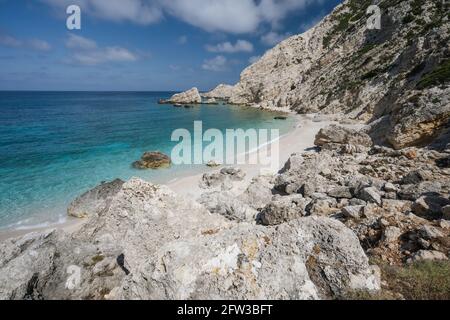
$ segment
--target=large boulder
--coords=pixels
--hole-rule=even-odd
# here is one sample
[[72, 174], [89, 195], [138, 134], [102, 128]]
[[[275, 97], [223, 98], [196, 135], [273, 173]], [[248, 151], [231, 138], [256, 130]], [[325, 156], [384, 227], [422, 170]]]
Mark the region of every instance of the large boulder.
[[171, 163], [171, 161], [170, 157], [158, 151], [155, 151], [151, 152], [145, 152], [141, 158], [141, 159], [133, 163], [133, 167], [137, 169], [154, 169], [165, 168], [170, 167]]
[[299, 193], [306, 197], [310, 196], [312, 193], [324, 191], [323, 186], [327, 184], [327, 179], [323, 176], [323, 172], [329, 171], [333, 168], [334, 162], [333, 158], [330, 154], [324, 153], [309, 153], [301, 155], [293, 154], [283, 168], [274, 180], [274, 187], [277, 191], [288, 194]]
[[258, 176], [253, 179], [252, 180], [249, 185], [245, 191], [241, 196], [242, 200], [249, 204], [252, 207], [259, 210], [263, 208], [271, 201], [274, 194], [273, 188], [272, 177], [261, 175], [263, 176]]
[[250, 223], [236, 223], [209, 212], [196, 202], [178, 196], [165, 187], [157, 186], [135, 178], [124, 184], [101, 214], [90, 217], [83, 227], [70, 236], [53, 232], [33, 235], [7, 241], [0, 245], [0, 297], [4, 299], [40, 298], [45, 299], [304, 299], [335, 298], [352, 289], [379, 290], [379, 274], [370, 266], [355, 234], [338, 221], [321, 217], [308, 217], [299, 219], [274, 227], [266, 227]]
[[52, 231], [41, 233], [31, 233], [19, 239], [8, 240], [0, 244], [0, 300], [43, 299], [42, 290], [47, 281], [52, 277], [54, 262], [57, 250], [54, 244], [57, 240], [58, 236], [57, 232]]
[[250, 206], [233, 193], [228, 191], [214, 191], [212, 192], [203, 193], [199, 199], [199, 203], [203, 204], [208, 211], [212, 213], [218, 214], [223, 216], [230, 220], [241, 221], [255, 221], [257, 212], [254, 208]]
[[304, 199], [302, 195], [296, 194], [277, 198], [265, 206], [262, 210], [260, 214], [260, 219], [263, 225], [275, 225], [290, 221], [301, 217], [306, 215], [305, 209], [310, 200]]
[[427, 195], [419, 198], [413, 203], [412, 207], [412, 211], [417, 215], [425, 218], [434, 219], [438, 219], [442, 218], [443, 214], [443, 208], [448, 205], [450, 205], [450, 200], [444, 197], [435, 195]]
[[420, 93], [413, 91], [397, 101], [395, 112], [391, 117], [391, 129], [386, 134], [387, 141], [396, 149], [400, 149], [412, 146], [425, 146], [437, 138], [443, 133], [448, 125], [450, 118], [450, 86], [443, 88], [433, 88]]
[[234, 167], [226, 167], [219, 170], [221, 171], [211, 172], [203, 174], [202, 179], [199, 184], [200, 187], [204, 189], [214, 188], [218, 187], [222, 187], [222, 189], [226, 189], [232, 187], [233, 182], [241, 181], [245, 178], [246, 174], [242, 169]]
[[111, 182], [106, 182], [83, 194], [70, 203], [67, 210], [68, 215], [78, 218], [86, 218], [91, 216], [100, 212], [107, 206], [111, 199], [121, 188], [124, 183], [121, 179], [117, 179]]
[[327, 144], [340, 144], [344, 145], [348, 144], [351, 145], [369, 147], [373, 145], [372, 140], [369, 135], [361, 131], [351, 129], [336, 125], [329, 125], [319, 131], [315, 138], [315, 145], [319, 146], [323, 146]]

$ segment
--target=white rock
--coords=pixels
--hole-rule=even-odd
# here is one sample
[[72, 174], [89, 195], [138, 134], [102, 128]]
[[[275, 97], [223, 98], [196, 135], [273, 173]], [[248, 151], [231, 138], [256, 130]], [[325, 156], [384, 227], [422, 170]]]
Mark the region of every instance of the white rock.
[[432, 226], [428, 225], [423, 225], [419, 230], [419, 235], [424, 238], [424, 239], [429, 240], [442, 237], [444, 236], [442, 232], [441, 232], [436, 228]]
[[447, 256], [441, 252], [432, 250], [419, 250], [418, 252], [414, 254], [412, 258], [408, 259], [407, 263], [411, 263], [421, 261], [431, 261], [448, 260]]
[[[0, 299], [42, 298], [47, 299], [160, 299], [310, 299], [338, 297], [350, 289], [379, 290], [379, 278], [373, 272], [355, 234], [338, 221], [321, 217], [305, 217], [272, 228], [248, 223], [233, 223], [218, 215], [211, 214], [201, 205], [176, 195], [167, 188], [154, 185], [138, 179], [132, 179], [124, 184], [101, 214], [90, 217], [81, 229], [70, 236], [54, 232], [31, 235], [1, 243], [0, 249]], [[67, 290], [65, 285], [68, 278], [67, 268], [70, 264], [81, 269], [79, 282], [74, 274], [75, 290]]]
[[194, 87], [194, 88], [191, 89], [187, 91], [173, 95], [171, 98], [166, 101], [166, 103], [177, 104], [198, 104], [202, 102], [201, 96], [200, 95], [198, 89]]

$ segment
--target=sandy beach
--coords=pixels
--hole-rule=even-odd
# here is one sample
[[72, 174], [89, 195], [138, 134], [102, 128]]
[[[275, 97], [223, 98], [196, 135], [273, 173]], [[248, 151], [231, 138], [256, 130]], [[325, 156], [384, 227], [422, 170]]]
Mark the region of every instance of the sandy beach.
[[[283, 167], [285, 163], [293, 153], [300, 153], [306, 151], [310, 148], [314, 147], [314, 140], [315, 136], [320, 129], [328, 125], [333, 122], [328, 120], [317, 122], [313, 121], [314, 115], [293, 115], [297, 120], [294, 129], [279, 138], [279, 164], [277, 171]], [[199, 183], [204, 172], [198, 174], [177, 179], [167, 184], [172, 190], [179, 194], [190, 198], [197, 199], [205, 190], [200, 188]], [[243, 165], [233, 165], [243, 170], [246, 174], [246, 178], [234, 187], [241, 188], [243, 192], [253, 178], [263, 173], [264, 167], [260, 165], [245, 164]], [[248, 158], [257, 156], [258, 149], [245, 155], [239, 156]], [[218, 170], [227, 166], [218, 166], [211, 171]]]
[[[310, 148], [314, 147], [314, 139], [317, 132], [322, 128], [334, 122], [321, 115], [320, 121], [313, 121], [315, 114], [307, 115], [302, 115], [292, 114], [296, 119], [296, 123], [290, 132], [280, 137], [278, 141], [279, 145], [279, 169], [281, 169], [291, 154], [305, 152]], [[204, 171], [194, 175], [183, 177], [169, 181], [166, 185], [179, 195], [193, 199], [197, 199], [205, 190], [200, 188], [199, 183], [204, 173], [218, 170], [226, 166], [221, 166], [214, 168], [205, 167]], [[64, 223], [38, 228], [22, 230], [8, 230], [0, 231], [0, 242], [34, 232], [38, 232], [55, 228], [63, 230], [66, 232], [71, 233], [77, 230], [83, 225], [86, 220], [69, 217]], [[234, 187], [238, 190], [244, 191], [252, 179], [261, 174], [263, 168], [261, 165], [247, 164], [234, 166], [242, 169], [246, 174], [246, 178]], [[258, 149], [244, 155], [240, 155], [240, 157], [248, 157], [257, 156]], [[272, 147], [270, 144], [265, 147]]]

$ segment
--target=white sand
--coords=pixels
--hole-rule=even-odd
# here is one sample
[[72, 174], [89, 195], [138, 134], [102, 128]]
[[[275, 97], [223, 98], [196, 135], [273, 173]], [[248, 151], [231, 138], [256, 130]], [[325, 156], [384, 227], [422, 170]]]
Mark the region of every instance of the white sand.
[[[319, 130], [333, 122], [325, 119], [319, 122], [312, 121], [314, 115], [294, 115], [298, 120], [295, 128], [287, 134], [283, 136], [279, 139], [279, 169], [281, 169], [289, 158], [291, 154], [304, 152], [310, 148], [314, 147], [314, 140], [315, 136]], [[214, 170], [206, 167], [202, 173], [177, 179], [172, 181], [167, 184], [172, 190], [181, 195], [192, 199], [196, 199], [205, 191], [198, 186], [204, 172], [220, 170], [221, 167], [214, 168]], [[10, 238], [18, 237], [28, 233], [58, 228], [70, 233], [74, 232], [80, 228], [86, 220], [69, 218], [65, 223], [49, 227], [23, 230], [12, 230], [0, 231], [0, 242]], [[233, 165], [233, 167], [238, 167], [244, 170], [246, 178], [236, 186], [243, 191], [252, 179], [260, 174], [262, 167], [259, 165], [247, 165]], [[256, 156], [257, 150], [247, 155], [248, 156]]]
[[[294, 115], [298, 120], [295, 129], [294, 129], [279, 139], [279, 165], [276, 171], [280, 170], [293, 153], [301, 153], [306, 151], [310, 148], [314, 148], [314, 140], [317, 133], [320, 129], [332, 123], [331, 121], [312, 122], [313, 115]], [[178, 179], [167, 184], [174, 192], [192, 199], [197, 199], [205, 190], [198, 187], [204, 172], [199, 174]], [[233, 167], [240, 167], [246, 174], [245, 180], [239, 184], [243, 192], [252, 179], [261, 174], [264, 167], [260, 165], [252, 165], [247, 164], [243, 165], [233, 165]], [[250, 157], [257, 156], [257, 151], [250, 153]], [[214, 172], [226, 166], [221, 166], [213, 169]], [[209, 171], [205, 167], [205, 172]]]

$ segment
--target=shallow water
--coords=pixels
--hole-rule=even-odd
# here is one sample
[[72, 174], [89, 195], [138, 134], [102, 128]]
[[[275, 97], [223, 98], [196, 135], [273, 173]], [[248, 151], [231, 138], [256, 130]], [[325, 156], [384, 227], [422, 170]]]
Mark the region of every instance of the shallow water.
[[158, 98], [168, 98], [172, 93], [164, 92], [0, 92], [0, 228], [21, 228], [64, 221], [68, 203], [77, 196], [102, 182], [120, 178], [125, 180], [135, 176], [155, 182], [163, 182], [204, 169], [204, 166], [176, 165], [169, 169], [141, 171], [132, 168], [131, 163], [139, 158], [146, 151], [159, 150], [170, 155], [172, 148], [178, 143], [170, 141], [173, 130], [184, 127], [193, 133], [193, 123], [197, 120], [203, 121], [203, 130], [214, 128], [221, 130], [243, 128], [279, 128], [281, 134], [287, 133], [294, 125], [294, 118], [283, 121], [273, 119], [276, 114], [255, 109], [224, 105], [200, 106], [188, 109], [156, 104]]

